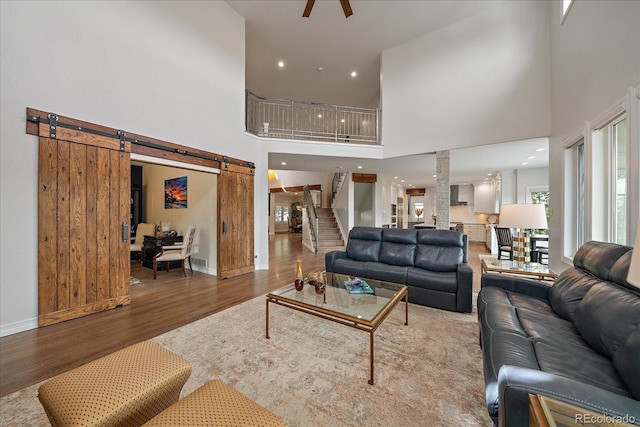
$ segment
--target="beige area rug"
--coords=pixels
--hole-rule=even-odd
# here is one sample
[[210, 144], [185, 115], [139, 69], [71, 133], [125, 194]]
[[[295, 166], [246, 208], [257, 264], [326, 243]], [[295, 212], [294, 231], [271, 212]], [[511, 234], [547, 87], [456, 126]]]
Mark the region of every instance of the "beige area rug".
[[[491, 426], [485, 405], [481, 354], [478, 344], [477, 312], [469, 314], [454, 313], [410, 304], [409, 325], [404, 327], [404, 304], [400, 303], [375, 333], [375, 386], [368, 385], [369, 363], [369, 337], [367, 333], [279, 306], [270, 304], [270, 340], [265, 339], [265, 298], [260, 297], [162, 335], [153, 340], [186, 358], [192, 365], [193, 371], [183, 390], [182, 397], [210, 379], [219, 378], [278, 415], [292, 426]], [[49, 425], [36, 396], [38, 384], [0, 399], [0, 421], [5, 426], [26, 426]]]

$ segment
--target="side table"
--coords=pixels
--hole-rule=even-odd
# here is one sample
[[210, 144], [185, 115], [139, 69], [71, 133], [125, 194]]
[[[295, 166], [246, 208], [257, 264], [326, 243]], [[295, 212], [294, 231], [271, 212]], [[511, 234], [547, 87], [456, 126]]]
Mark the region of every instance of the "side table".
[[625, 420], [624, 417], [613, 417], [595, 413], [586, 409], [577, 407], [567, 403], [559, 401], [551, 397], [538, 395], [529, 394], [529, 427], [554, 427], [558, 426], [577, 427], [583, 427], [587, 426], [596, 427], [632, 427], [632, 425], [626, 422], [631, 420]]

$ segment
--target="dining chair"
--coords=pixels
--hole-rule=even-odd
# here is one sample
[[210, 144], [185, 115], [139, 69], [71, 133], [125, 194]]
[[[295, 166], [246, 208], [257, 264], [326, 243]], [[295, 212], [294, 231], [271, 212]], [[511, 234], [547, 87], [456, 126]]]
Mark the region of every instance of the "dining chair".
[[191, 261], [191, 257], [193, 248], [195, 235], [197, 228], [195, 225], [190, 225], [186, 234], [186, 240], [182, 241], [182, 245], [162, 246], [161, 251], [154, 257], [153, 266], [154, 279], [156, 279], [157, 268], [158, 262], [166, 262], [166, 270], [169, 271], [169, 266], [171, 261], [181, 261], [181, 266], [183, 274], [186, 278], [185, 264], [185, 260], [188, 260], [190, 269], [193, 275], [193, 271]]
[[135, 253], [136, 258], [140, 252], [141, 259], [144, 258], [143, 244], [145, 235], [152, 236], [156, 236], [156, 224], [152, 223], [138, 223], [135, 236], [131, 239], [130, 244], [130, 252]]
[[513, 260], [513, 239], [510, 228], [502, 227], [495, 227], [496, 234], [498, 245], [498, 259], [502, 259], [502, 253], [505, 252], [509, 254], [509, 260]]

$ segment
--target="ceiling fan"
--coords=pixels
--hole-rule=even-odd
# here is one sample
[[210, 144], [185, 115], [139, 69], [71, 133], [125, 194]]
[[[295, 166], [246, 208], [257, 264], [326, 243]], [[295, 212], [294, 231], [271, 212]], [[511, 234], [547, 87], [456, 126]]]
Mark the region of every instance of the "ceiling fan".
[[[354, 14], [349, 3], [349, 0], [340, 0], [341, 5], [345, 15], [345, 19], [346, 18]], [[308, 18], [314, 5], [315, 1], [316, 0], [307, 0], [307, 3], [302, 16]]]

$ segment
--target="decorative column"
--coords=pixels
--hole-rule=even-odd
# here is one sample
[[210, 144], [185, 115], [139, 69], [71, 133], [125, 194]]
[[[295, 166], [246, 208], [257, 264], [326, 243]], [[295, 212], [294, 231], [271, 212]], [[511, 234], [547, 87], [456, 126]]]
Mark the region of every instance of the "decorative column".
[[450, 150], [436, 151], [436, 158], [437, 162], [436, 167], [436, 229], [441, 229], [448, 230], [450, 221], [450, 186], [449, 182], [450, 164]]

